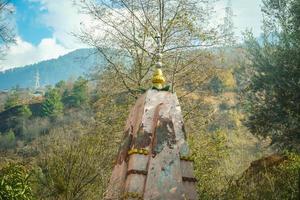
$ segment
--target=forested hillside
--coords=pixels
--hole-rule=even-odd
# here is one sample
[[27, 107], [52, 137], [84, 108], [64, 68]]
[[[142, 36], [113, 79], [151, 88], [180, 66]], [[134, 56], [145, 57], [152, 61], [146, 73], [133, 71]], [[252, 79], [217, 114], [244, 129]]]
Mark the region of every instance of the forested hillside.
[[93, 49], [80, 49], [69, 53], [56, 59], [45, 61], [40, 62], [32, 65], [20, 67], [0, 72], [0, 90], [8, 90], [14, 87], [27, 88], [34, 88], [35, 86], [37, 73], [39, 73], [40, 83], [41, 86], [44, 87], [48, 85], [54, 85], [58, 82], [62, 80], [66, 81], [70, 79], [75, 79], [88, 73], [95, 68], [103, 65], [105, 62], [101, 56], [95, 54]]

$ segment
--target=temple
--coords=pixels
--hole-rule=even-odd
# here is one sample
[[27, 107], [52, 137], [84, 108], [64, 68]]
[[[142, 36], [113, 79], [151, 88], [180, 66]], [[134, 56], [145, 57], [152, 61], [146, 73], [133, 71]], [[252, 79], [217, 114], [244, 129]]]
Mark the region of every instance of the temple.
[[193, 171], [193, 162], [190, 156], [188, 145], [186, 141], [186, 135], [180, 106], [176, 94], [163, 90], [165, 79], [163, 76], [161, 68], [161, 55], [159, 51], [158, 58], [157, 67], [153, 77], [153, 88], [149, 90], [140, 96], [131, 110], [125, 128], [124, 138], [114, 167], [106, 194], [105, 200], [114, 200], [125, 199], [132, 200], [136, 199], [143, 200], [197, 200], [196, 181]]

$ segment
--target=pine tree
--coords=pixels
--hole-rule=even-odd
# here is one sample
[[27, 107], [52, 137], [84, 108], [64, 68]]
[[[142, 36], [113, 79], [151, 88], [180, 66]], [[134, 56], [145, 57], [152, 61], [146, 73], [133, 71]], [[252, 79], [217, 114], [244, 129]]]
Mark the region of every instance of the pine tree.
[[264, 31], [262, 41], [257, 41], [250, 32], [248, 35], [246, 43], [248, 48], [248, 51], [252, 64], [247, 67], [250, 72], [251, 77], [247, 89], [243, 95], [245, 98], [244, 107], [248, 114], [247, 124], [254, 133], [265, 135], [272, 136], [274, 142], [278, 142], [288, 144], [295, 143], [300, 136], [300, 80], [300, 0], [264, 0], [264, 4], [263, 11], [265, 20], [263, 29]]
[[72, 107], [79, 107], [84, 106], [87, 104], [88, 100], [88, 84], [87, 80], [81, 77], [79, 77], [75, 82], [73, 88], [70, 92], [67, 90], [65, 91], [64, 96], [64, 103], [69, 106]]
[[27, 119], [32, 116], [32, 113], [28, 105], [22, 105], [19, 109], [19, 116], [24, 118]]
[[58, 90], [54, 88], [55, 89], [49, 89], [45, 95], [45, 99], [42, 105], [42, 116], [47, 116], [54, 117], [59, 115], [62, 114], [63, 110], [64, 107], [62, 102], [61, 101], [61, 95], [60, 95]]

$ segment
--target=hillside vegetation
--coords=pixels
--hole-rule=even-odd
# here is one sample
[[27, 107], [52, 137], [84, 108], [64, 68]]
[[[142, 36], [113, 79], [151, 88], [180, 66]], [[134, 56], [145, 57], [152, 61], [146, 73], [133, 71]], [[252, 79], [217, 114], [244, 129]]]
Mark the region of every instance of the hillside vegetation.
[[36, 83], [36, 77], [39, 72], [39, 81], [41, 86], [44, 87], [48, 85], [54, 85], [62, 80], [66, 81], [71, 79], [75, 79], [83, 75], [88, 73], [97, 67], [101, 66], [105, 63], [104, 59], [100, 56], [94, 53], [95, 50], [91, 49], [78, 49], [56, 59], [53, 59], [26, 66], [16, 66], [17, 68], [12, 69], [0, 72], [0, 90], [9, 90], [14, 88], [17, 86], [20, 88], [34, 88]]

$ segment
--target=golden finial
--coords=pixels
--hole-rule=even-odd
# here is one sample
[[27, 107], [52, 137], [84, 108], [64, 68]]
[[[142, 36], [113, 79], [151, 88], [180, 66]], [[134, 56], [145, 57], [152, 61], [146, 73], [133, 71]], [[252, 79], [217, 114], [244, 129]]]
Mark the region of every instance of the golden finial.
[[162, 89], [165, 83], [165, 79], [164, 77], [161, 69], [157, 68], [154, 73], [152, 79], [152, 83], [154, 87], [158, 89]]
[[155, 37], [158, 46], [157, 50], [157, 54], [156, 56], [157, 58], [156, 69], [153, 75], [152, 80], [153, 87], [158, 88], [156, 89], [161, 89], [163, 88], [166, 81], [164, 77], [161, 69], [163, 65], [162, 62], [161, 44], [161, 38], [159, 34], [158, 33]]

